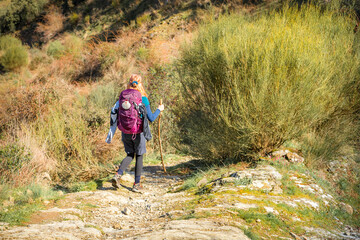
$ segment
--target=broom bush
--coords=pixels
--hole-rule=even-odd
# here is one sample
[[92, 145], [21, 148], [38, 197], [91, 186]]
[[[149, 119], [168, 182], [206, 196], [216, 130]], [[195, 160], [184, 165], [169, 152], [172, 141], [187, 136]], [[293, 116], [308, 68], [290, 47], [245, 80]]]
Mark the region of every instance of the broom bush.
[[[231, 158], [247, 155], [265, 155], [289, 140], [299, 141], [303, 151], [314, 151], [319, 158], [338, 153], [344, 145], [348, 144], [356, 134], [356, 126], [354, 120], [358, 102], [359, 59], [353, 50], [354, 35], [353, 31], [354, 21], [349, 17], [341, 15], [335, 12], [308, 5], [300, 8], [285, 7], [281, 10], [253, 17], [232, 14], [203, 25], [194, 41], [185, 45], [177, 65], [180, 79], [184, 88], [183, 94], [185, 106], [179, 123], [182, 130], [183, 142], [188, 145], [191, 153], [206, 159]], [[308, 136], [313, 134], [322, 140], [316, 143], [324, 143], [325, 150], [319, 151], [310, 145]], [[332, 142], [326, 141], [328, 137]]]
[[9, 35], [5, 35], [5, 36], [0, 37], [0, 63], [5, 70], [8, 71], [12, 71], [20, 68], [27, 65], [28, 63], [28, 52], [25, 46], [23, 46], [20, 40], [16, 38]]

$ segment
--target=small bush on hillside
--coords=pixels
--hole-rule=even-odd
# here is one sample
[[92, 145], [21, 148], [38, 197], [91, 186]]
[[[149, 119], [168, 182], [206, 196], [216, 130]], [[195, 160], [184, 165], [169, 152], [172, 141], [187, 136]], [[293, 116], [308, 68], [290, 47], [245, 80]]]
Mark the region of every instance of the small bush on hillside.
[[4, 68], [7, 71], [11, 71], [22, 67], [27, 65], [28, 63], [28, 54], [27, 50], [22, 44], [20, 40], [16, 38], [9, 35], [5, 35], [5, 36], [0, 37], [0, 51], [2, 51], [2, 54], [0, 54], [0, 63]]
[[88, 123], [88, 127], [100, 129], [99, 128], [105, 132], [108, 130], [108, 125], [104, 125], [109, 121], [109, 114], [111, 109], [117, 100], [119, 96], [120, 91], [119, 86], [117, 86], [112, 82], [107, 84], [98, 86], [92, 90], [89, 96], [85, 106], [86, 112], [85, 119]]
[[111, 6], [115, 8], [119, 8], [121, 5], [121, 0], [112, 0]]
[[119, 96], [120, 92], [120, 86], [118, 86], [114, 83], [112, 82], [104, 85], [100, 85], [97, 87], [90, 93], [89, 98], [89, 103], [98, 109], [101, 109], [107, 111], [105, 112], [109, 112], [117, 100]]
[[124, 49], [119, 45], [115, 45], [111, 43], [106, 42], [99, 44], [95, 45], [94, 53], [101, 65], [101, 70], [104, 71], [109, 69], [124, 52]]
[[7, 145], [3, 147], [0, 148], [0, 182], [4, 183], [13, 180], [12, 175], [16, 174], [17, 176], [20, 172], [20, 169], [27, 163], [30, 161], [31, 157], [23, 148], [15, 144], [11, 144], [13, 145]]
[[20, 46], [22, 45], [22, 42], [18, 39], [9, 35], [5, 35], [5, 36], [0, 37], [0, 51], [3, 51], [11, 47]]
[[2, 124], [11, 126], [14, 125], [18, 125], [19, 123], [30, 122], [34, 121], [36, 118], [44, 114], [51, 105], [52, 101], [58, 98], [58, 94], [53, 87], [43, 86], [38, 87], [34, 86], [32, 87], [16, 89], [16, 88], [10, 90], [11, 96], [5, 96], [3, 104], [5, 111], [0, 115], [3, 119], [0, 122], [0, 128]]
[[144, 61], [148, 59], [149, 57], [149, 49], [148, 49], [144, 47], [141, 47], [137, 50], [136, 55], [139, 60], [140, 60]]
[[64, 45], [66, 53], [70, 54], [74, 57], [79, 57], [82, 51], [84, 43], [82, 39], [74, 35], [69, 35], [65, 37], [64, 41]]
[[34, 70], [41, 66], [43, 64], [47, 64], [51, 63], [51, 58], [44, 52], [37, 48], [31, 48], [30, 51], [31, 60], [29, 65], [29, 69], [32, 70]]
[[78, 23], [80, 18], [78, 14], [76, 13], [72, 13], [69, 18], [69, 21], [72, 26], [76, 26]]
[[[359, 97], [358, 86], [358, 73], [359, 59], [352, 54], [353, 34], [353, 20], [327, 10], [321, 11], [315, 7], [304, 6], [300, 10], [286, 7], [282, 11], [250, 18], [240, 15], [226, 16], [201, 28], [197, 38], [183, 50], [178, 66], [180, 78], [184, 88], [184, 101], [186, 105], [182, 111], [180, 125], [183, 132], [183, 142], [187, 144], [192, 154], [206, 158], [232, 158], [245, 155], [265, 155], [285, 142], [294, 139], [304, 139], [309, 134], [313, 133], [325, 143], [324, 148], [334, 156], [355, 137], [354, 119]], [[301, 141], [305, 150], [307, 142]], [[336, 141], [330, 141], [335, 137]]]
[[139, 27], [143, 26], [143, 25], [151, 22], [151, 15], [148, 13], [146, 13], [136, 18], [136, 25]]
[[91, 19], [89, 15], [87, 15], [83, 18], [85, 19], [83, 20], [85, 25], [90, 25], [90, 21]]
[[10, 71], [12, 71], [20, 68], [27, 65], [28, 63], [28, 54], [27, 50], [24, 46], [20, 45], [21, 46], [14, 46], [6, 49], [3, 55], [1, 56], [0, 61], [1, 65], [3, 66], [5, 70]]
[[65, 51], [65, 46], [58, 40], [57, 40], [50, 42], [50, 43], [47, 49], [47, 53], [48, 55], [53, 57], [57, 59], [64, 55]]

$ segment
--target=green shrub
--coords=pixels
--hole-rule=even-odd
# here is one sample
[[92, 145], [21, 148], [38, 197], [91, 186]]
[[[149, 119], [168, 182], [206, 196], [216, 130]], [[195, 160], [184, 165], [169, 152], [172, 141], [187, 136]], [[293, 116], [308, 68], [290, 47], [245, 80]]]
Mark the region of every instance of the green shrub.
[[57, 40], [50, 42], [47, 48], [47, 54], [57, 59], [61, 57], [66, 54], [70, 54], [75, 57], [79, 57], [82, 52], [83, 46], [84, 43], [82, 39], [74, 35], [67, 35], [62, 42], [58, 40]]
[[111, 6], [115, 8], [119, 8], [121, 5], [121, 0], [112, 0], [111, 5]]
[[280, 11], [262, 15], [252, 18], [241, 15], [224, 16], [219, 19], [201, 27], [197, 37], [193, 42], [184, 47], [178, 65], [180, 80], [184, 87], [184, 100], [186, 107], [182, 106], [182, 117], [179, 124], [183, 132], [183, 142], [187, 144], [192, 154], [206, 158], [232, 158], [245, 155], [265, 154], [280, 146], [287, 140], [300, 139], [313, 131], [319, 137], [334, 136], [345, 141], [337, 141], [334, 145], [327, 141], [327, 149], [332, 148], [332, 153], [336, 152], [354, 136], [349, 129], [353, 125], [336, 123], [353, 123], [358, 96], [358, 73], [359, 59], [351, 52], [354, 36], [352, 31], [353, 23], [351, 19], [327, 10], [321, 11], [315, 7], [307, 6], [300, 9], [286, 7]]
[[41, 66], [43, 64], [47, 64], [51, 63], [51, 58], [44, 52], [37, 48], [31, 48], [30, 51], [31, 60], [29, 65], [29, 69], [32, 70], [34, 70]]
[[107, 131], [108, 125], [103, 125], [109, 121], [109, 114], [111, 109], [117, 100], [119, 96], [120, 90], [118, 85], [117, 87], [113, 81], [104, 85], [100, 85], [91, 91], [90, 95], [85, 107], [86, 111], [85, 120], [88, 122], [88, 126], [93, 128], [94, 127], [98, 128], [99, 126], [103, 131]]
[[35, 19], [36, 17], [40, 15], [43, 10], [45, 5], [50, 1], [47, 0], [14, 0], [10, 1], [5, 1], [8, 3], [1, 3], [0, 16], [0, 33], [11, 31], [12, 32], [16, 30], [18, 26], [24, 25]]
[[111, 82], [104, 85], [100, 85], [96, 87], [96, 88], [92, 90], [89, 96], [89, 103], [91, 103], [91, 107], [95, 107], [106, 111], [106, 113], [110, 113], [109, 112], [115, 103], [118, 99], [120, 92], [120, 86], [117, 86], [115, 83]]
[[23, 147], [19, 147], [18, 145], [14, 144], [10, 145], [7, 145], [1, 148], [0, 149], [0, 157], [1, 161], [0, 162], [0, 181], [3, 182], [7, 182], [11, 179], [9, 177], [10, 175], [18, 173], [23, 166], [30, 161], [31, 157], [30, 154], [25, 151]]
[[89, 17], [91, 16], [87, 15], [84, 17], [84, 23], [87, 25], [91, 24], [90, 23], [91, 18]]
[[74, 35], [69, 35], [65, 38], [64, 43], [65, 51], [75, 57], [79, 57], [82, 51], [84, 43], [82, 39]]
[[22, 42], [18, 39], [9, 35], [5, 35], [0, 37], [0, 51], [3, 51], [11, 47], [20, 46], [22, 45]]
[[98, 43], [97, 48], [99, 48], [99, 51], [98, 59], [100, 62], [102, 71], [107, 70], [112, 66], [122, 53], [122, 47], [118, 45], [117, 47], [116, 45], [106, 42], [103, 43], [99, 44]]
[[28, 63], [28, 54], [27, 50], [24, 46], [20, 45], [21, 46], [13, 46], [6, 49], [4, 53], [1, 57], [0, 60], [1, 64], [4, 68], [6, 71], [10, 71], [15, 70], [27, 65]]
[[53, 57], [57, 59], [64, 55], [65, 51], [65, 47], [59, 40], [55, 40], [55, 41], [50, 42], [48, 47], [47, 49], [47, 53], [48, 55]]
[[144, 47], [141, 47], [137, 50], [136, 55], [139, 60], [144, 60], [144, 61], [148, 59], [149, 57], [149, 49], [148, 49]]
[[139, 28], [140, 27], [144, 24], [146, 24], [150, 22], [151, 22], [151, 15], [148, 13], [146, 13], [136, 18], [136, 24]]
[[69, 20], [70, 24], [74, 26], [78, 24], [80, 18], [78, 14], [76, 13], [72, 13], [69, 18]]
[[[175, 68], [163, 65], [157, 65], [149, 68], [147, 74], [144, 85], [149, 96], [149, 99], [153, 113], [156, 110], [162, 98], [165, 109], [162, 113], [161, 118], [161, 133], [162, 147], [164, 152], [173, 152], [175, 147], [179, 147], [179, 130], [175, 123], [178, 119], [178, 115], [175, 106], [179, 104], [179, 96], [180, 84], [175, 77]], [[153, 138], [147, 145], [150, 149], [159, 150], [158, 134], [158, 118], [154, 123], [150, 124]]]

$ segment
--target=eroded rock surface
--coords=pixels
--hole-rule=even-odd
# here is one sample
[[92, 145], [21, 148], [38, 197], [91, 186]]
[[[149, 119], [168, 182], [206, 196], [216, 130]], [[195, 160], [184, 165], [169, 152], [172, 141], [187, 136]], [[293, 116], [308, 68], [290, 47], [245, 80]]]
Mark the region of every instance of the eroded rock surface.
[[[302, 191], [302, 196], [288, 195], [284, 191], [284, 177], [275, 167], [264, 164], [256, 167], [226, 174], [220, 178], [214, 180], [203, 178], [196, 184], [200, 194], [186, 191], [175, 192], [183, 182], [178, 176], [166, 176], [158, 172], [145, 172], [145, 179], [143, 183], [146, 191], [142, 194], [130, 192], [133, 176], [128, 175], [123, 180], [121, 189], [115, 190], [110, 183], [105, 183], [103, 187], [95, 191], [87, 191], [65, 194], [64, 198], [54, 203], [47, 204], [47, 209], [37, 212], [25, 226], [10, 226], [4, 223], [0, 223], [0, 239], [134, 239], [204, 239], [228, 239], [249, 240], [243, 230], [249, 228], [248, 223], [238, 214], [246, 212], [260, 212], [283, 220], [287, 218], [294, 223], [303, 223], [307, 220], [296, 214], [286, 217], [282, 211], [282, 205], [294, 212], [298, 210], [321, 211], [321, 206], [333, 207], [339, 205], [326, 191], [316, 184], [312, 178], [307, 175], [288, 171], [286, 179]], [[346, 232], [329, 231], [321, 228], [303, 227], [307, 239], [356, 239], [357, 230], [349, 228]], [[343, 204], [344, 211], [350, 212], [350, 206]], [[262, 219], [254, 219], [255, 224], [262, 224]], [[298, 235], [288, 233], [289, 240]], [[276, 233], [268, 239], [278, 239]]]
[[[101, 190], [93, 191], [85, 191], [66, 194], [64, 199], [58, 201], [47, 209], [37, 212], [25, 226], [17, 226], [11, 227], [6, 224], [1, 225], [0, 239], [69, 239], [73, 240], [82, 239], [205, 239], [248, 239], [240, 229], [232, 226], [227, 226], [211, 220], [172, 220], [169, 211], [174, 207], [192, 199], [186, 192], [174, 193], [167, 193], [170, 187], [181, 183], [180, 178], [175, 176], [164, 176], [146, 172], [144, 184], [146, 191], [142, 194], [130, 192], [131, 183], [128, 178], [123, 183], [123, 188], [116, 190], [112, 188], [110, 183], [106, 183]], [[171, 214], [183, 214], [179, 210]]]

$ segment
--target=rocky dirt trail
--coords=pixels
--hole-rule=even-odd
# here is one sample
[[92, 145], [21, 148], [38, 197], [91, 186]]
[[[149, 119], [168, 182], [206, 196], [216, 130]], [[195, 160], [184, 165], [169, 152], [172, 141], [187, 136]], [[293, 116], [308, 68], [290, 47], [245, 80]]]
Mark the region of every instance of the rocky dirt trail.
[[127, 174], [122, 178], [123, 188], [116, 190], [107, 181], [102, 187], [95, 191], [85, 191], [66, 194], [64, 198], [53, 203], [48, 203], [47, 210], [42, 210], [34, 214], [29, 222], [23, 226], [5, 227], [0, 232], [0, 239], [127, 239], [248, 239], [240, 229], [219, 221], [197, 219], [177, 220], [172, 215], [174, 209], [192, 198], [186, 192], [174, 193], [168, 193], [170, 189], [182, 183], [181, 177], [163, 175], [159, 168], [148, 167], [144, 169], [144, 190], [142, 194], [130, 191], [134, 176]]
[[[304, 240], [335, 239], [360, 239], [359, 229], [348, 226], [344, 228], [328, 229], [313, 226], [310, 219], [306, 219], [302, 212], [317, 212], [339, 206], [345, 211], [354, 211], [350, 206], [340, 204], [314, 181], [309, 175], [299, 173], [289, 170], [283, 173], [270, 164], [261, 164], [255, 167], [245, 167], [222, 174], [220, 178], [206, 179], [206, 175], [197, 182], [197, 193], [193, 191], [175, 191], [183, 184], [184, 176], [170, 175], [165, 175], [159, 166], [148, 166], [144, 168], [143, 193], [133, 193], [131, 189], [134, 177], [132, 172], [123, 176], [122, 181], [122, 188], [115, 190], [109, 182], [103, 182], [96, 191], [84, 191], [65, 194], [62, 199], [53, 202], [45, 201], [46, 209], [36, 212], [24, 226], [10, 226], [0, 222], [0, 239], [134, 239], [168, 239], [227, 239], [248, 240], [251, 234], [243, 232], [256, 226], [266, 233], [262, 239], [300, 239]], [[284, 225], [291, 226], [295, 224], [299, 227], [300, 236], [294, 233], [288, 228], [268, 230], [269, 226], [275, 223], [280, 226]], [[289, 188], [303, 191], [299, 196], [286, 194], [284, 190], [289, 191]], [[252, 216], [257, 216], [254, 220]]]

